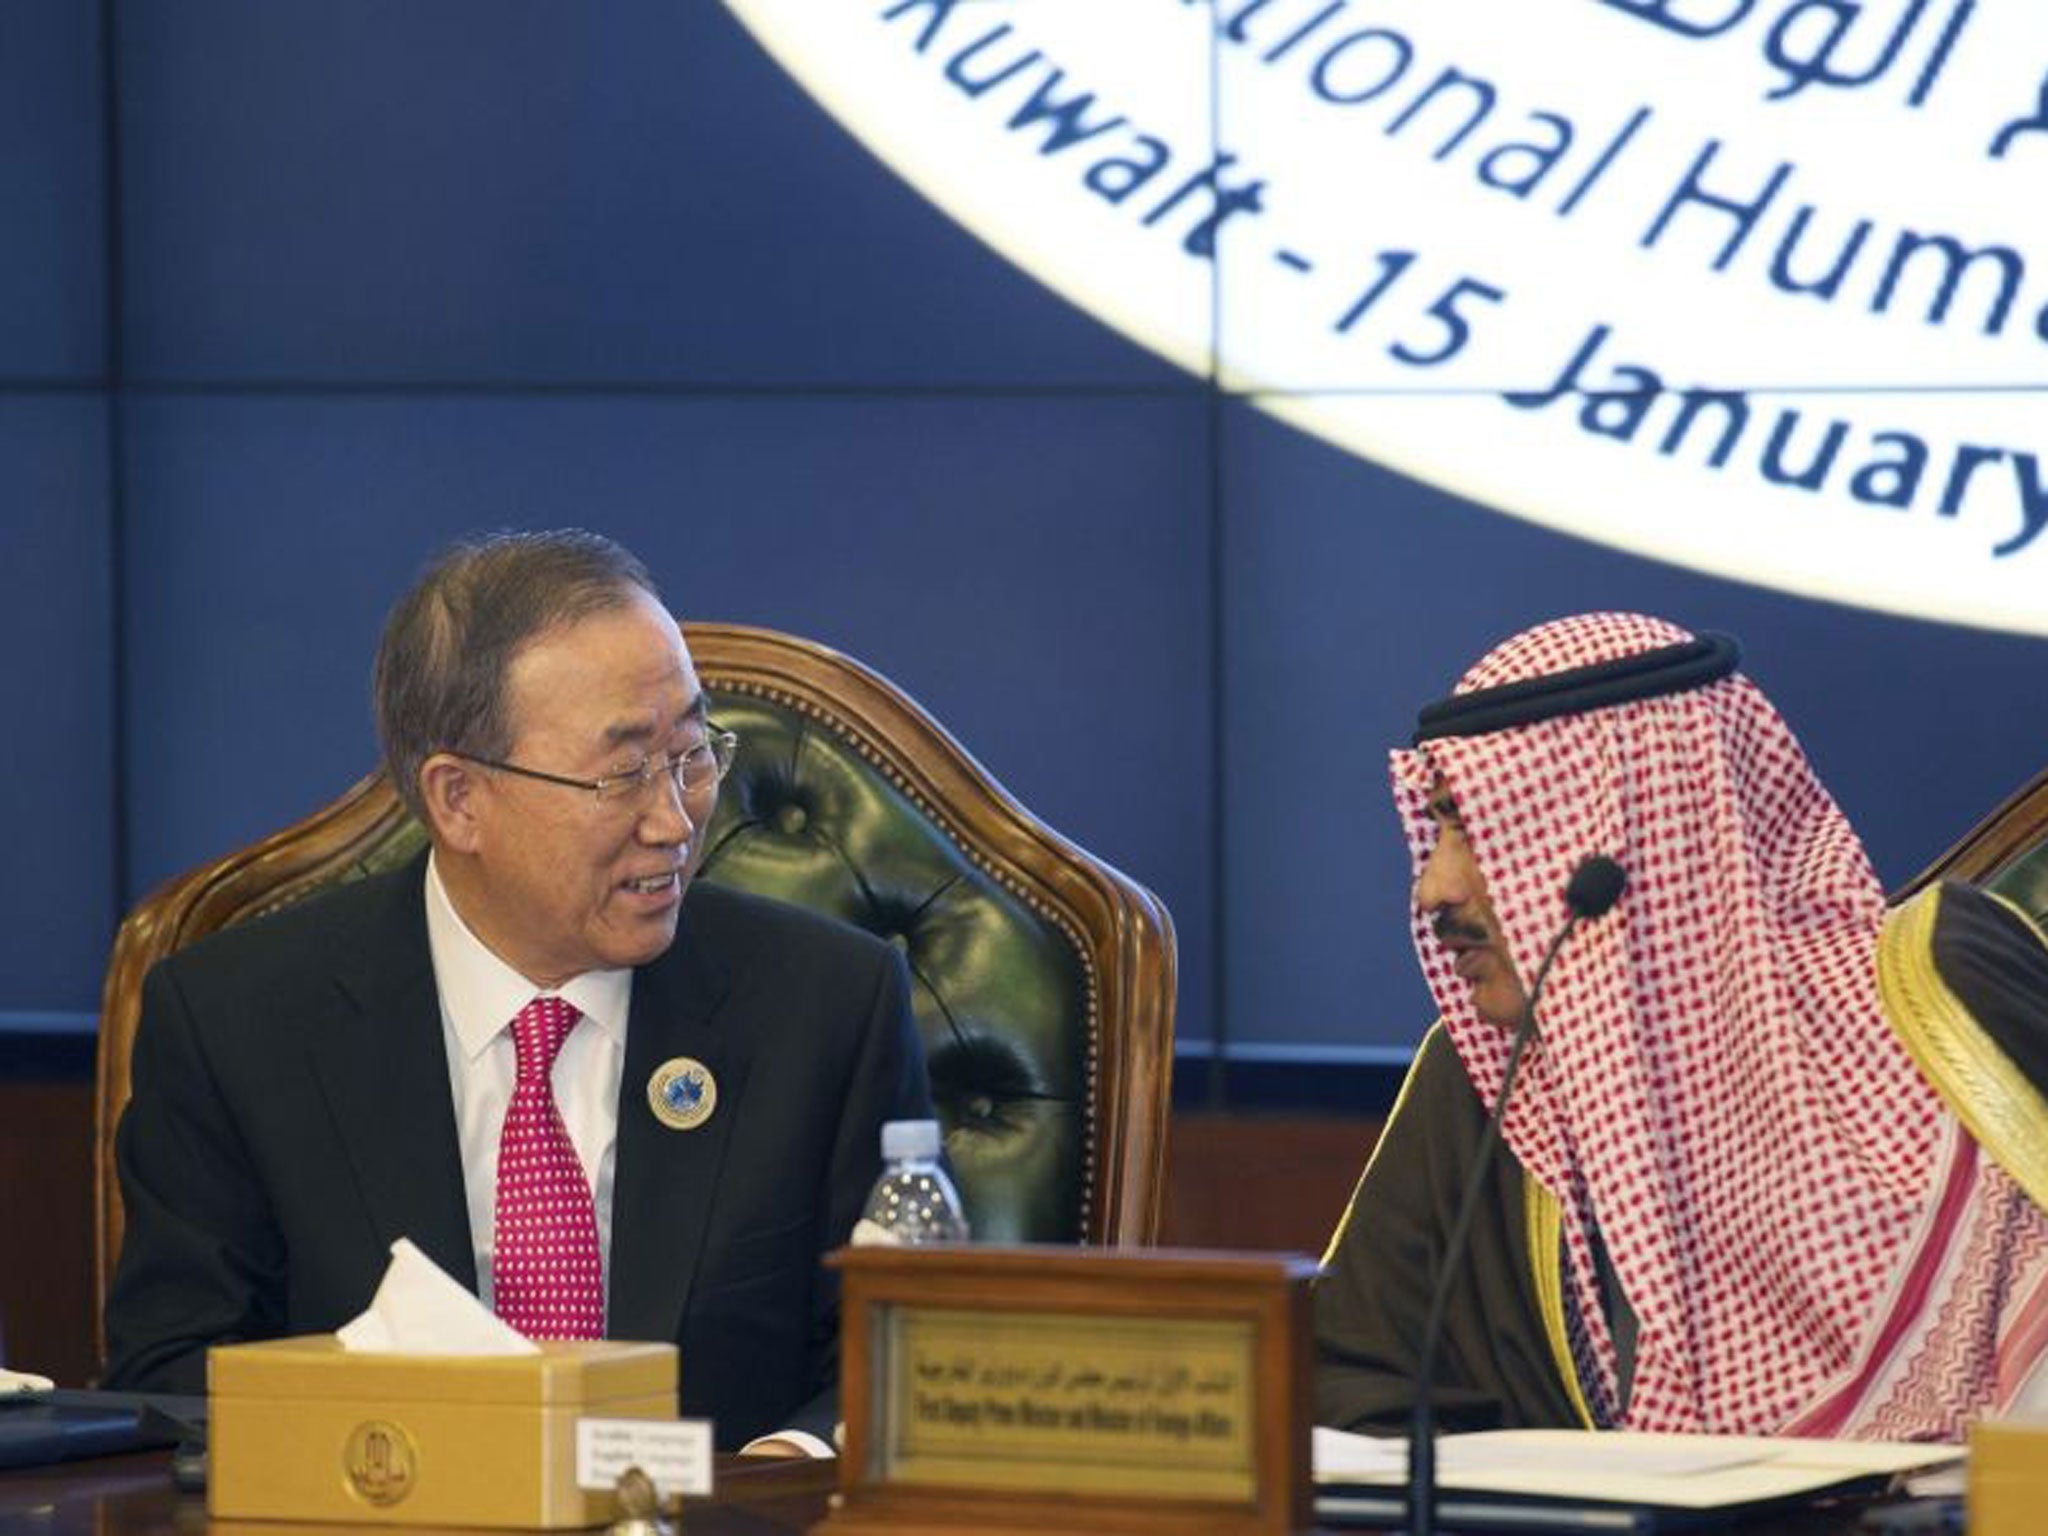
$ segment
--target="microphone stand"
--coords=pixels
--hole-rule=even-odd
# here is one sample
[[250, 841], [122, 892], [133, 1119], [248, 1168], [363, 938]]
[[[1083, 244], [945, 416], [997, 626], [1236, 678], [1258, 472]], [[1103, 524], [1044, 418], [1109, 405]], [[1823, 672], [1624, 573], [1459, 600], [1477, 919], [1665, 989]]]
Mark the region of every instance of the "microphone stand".
[[1435, 1536], [1436, 1450], [1432, 1388], [1451, 1282], [1459, 1266], [1500, 1136], [1505, 1109], [1526, 1047], [1535, 1033], [1536, 1007], [1554, 960], [1581, 921], [1601, 917], [1616, 902], [1627, 877], [1619, 865], [1601, 854], [1584, 859], [1572, 874], [1565, 896], [1572, 911], [1542, 957], [1510, 1049], [1498, 1097], [1485, 1126], [1455, 1214], [1426, 1321], [1418, 1361], [1408, 1449], [1408, 1531], [1411, 1536]]

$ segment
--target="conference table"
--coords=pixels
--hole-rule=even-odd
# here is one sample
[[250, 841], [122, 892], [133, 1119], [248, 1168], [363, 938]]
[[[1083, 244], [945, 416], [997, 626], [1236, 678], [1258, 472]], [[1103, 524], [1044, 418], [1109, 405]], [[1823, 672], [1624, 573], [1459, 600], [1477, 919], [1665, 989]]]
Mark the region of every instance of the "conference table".
[[[259, 1536], [368, 1536], [375, 1531], [403, 1531], [406, 1527], [209, 1520], [203, 1494], [179, 1492], [173, 1485], [166, 1450], [83, 1460], [42, 1468], [0, 1472], [0, 1532], [7, 1536]], [[715, 1498], [688, 1501], [681, 1528], [690, 1536], [776, 1536], [803, 1532], [823, 1516], [838, 1473], [833, 1462], [721, 1457], [716, 1467]]]
[[[406, 1529], [392, 1526], [215, 1522], [208, 1519], [203, 1496], [174, 1489], [167, 1452], [147, 1452], [83, 1460], [52, 1467], [0, 1472], [0, 1532], [7, 1536], [311, 1536], [365, 1536], [368, 1532]], [[834, 1463], [719, 1458], [714, 1498], [687, 1502], [681, 1536], [779, 1536], [806, 1531], [824, 1515], [837, 1477]], [[1858, 1525], [1866, 1505], [1850, 1504], [1786, 1514], [1717, 1528], [1747, 1536], [1867, 1536], [1868, 1528]]]

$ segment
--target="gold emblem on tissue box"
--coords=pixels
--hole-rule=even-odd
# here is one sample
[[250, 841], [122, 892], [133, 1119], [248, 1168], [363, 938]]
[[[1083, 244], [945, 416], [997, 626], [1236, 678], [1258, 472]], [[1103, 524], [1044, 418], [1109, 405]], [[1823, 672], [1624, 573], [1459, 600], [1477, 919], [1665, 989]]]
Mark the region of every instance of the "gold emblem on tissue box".
[[417, 1453], [404, 1427], [383, 1418], [362, 1421], [350, 1434], [344, 1450], [343, 1462], [350, 1489], [368, 1503], [382, 1507], [399, 1503], [411, 1491], [417, 1472]]
[[209, 1352], [209, 1512], [215, 1519], [556, 1529], [600, 1525], [612, 1515], [612, 1491], [583, 1492], [576, 1482], [576, 1427], [582, 1417], [672, 1420], [677, 1417], [675, 1345], [613, 1341], [546, 1342], [533, 1354], [480, 1356], [347, 1352], [331, 1334], [217, 1347]]
[[1292, 1255], [938, 1245], [841, 1249], [827, 1261], [842, 1274], [842, 1400], [846, 1416], [839, 1499], [816, 1531], [827, 1536], [1016, 1536], [1021, 1533], [1116, 1532], [1123, 1536], [1291, 1536], [1310, 1527], [1309, 1290], [1315, 1264]]

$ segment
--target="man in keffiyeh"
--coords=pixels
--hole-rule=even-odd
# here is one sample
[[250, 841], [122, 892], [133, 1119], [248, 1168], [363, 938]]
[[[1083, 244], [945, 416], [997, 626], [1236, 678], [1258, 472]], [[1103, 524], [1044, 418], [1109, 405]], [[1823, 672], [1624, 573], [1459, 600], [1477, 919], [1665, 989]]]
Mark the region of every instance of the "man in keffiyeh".
[[1575, 933], [1553, 967], [1503, 1124], [1503, 1144], [1449, 1301], [1434, 1396], [1445, 1428], [1535, 1425], [1959, 1440], [1971, 1421], [2048, 1388], [2048, 940], [2016, 907], [1972, 887], [1937, 886], [1890, 913], [1863, 849], [1774, 708], [1738, 670], [1734, 643], [1635, 615], [1593, 614], [1545, 624], [1499, 645], [1423, 716], [1414, 749], [1392, 753], [1393, 788], [1415, 861], [1415, 942], [1439, 1011], [1327, 1257], [1316, 1295], [1317, 1422], [1370, 1431], [1405, 1429], [1418, 1339], [1467, 1167], [1499, 1090], [1524, 986], [1567, 913], [1560, 893], [1583, 856], [1610, 854], [1629, 876], [1615, 910]]

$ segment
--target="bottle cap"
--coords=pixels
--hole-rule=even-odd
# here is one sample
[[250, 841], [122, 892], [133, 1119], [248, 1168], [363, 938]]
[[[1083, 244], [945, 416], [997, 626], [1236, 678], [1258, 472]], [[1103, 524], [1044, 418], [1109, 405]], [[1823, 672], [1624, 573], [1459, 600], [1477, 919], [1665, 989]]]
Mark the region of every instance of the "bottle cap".
[[934, 1160], [939, 1154], [941, 1142], [939, 1125], [937, 1120], [890, 1120], [881, 1127], [881, 1152], [885, 1161], [912, 1159]]

